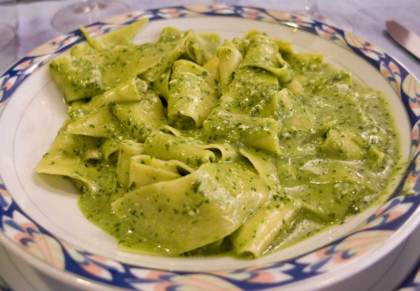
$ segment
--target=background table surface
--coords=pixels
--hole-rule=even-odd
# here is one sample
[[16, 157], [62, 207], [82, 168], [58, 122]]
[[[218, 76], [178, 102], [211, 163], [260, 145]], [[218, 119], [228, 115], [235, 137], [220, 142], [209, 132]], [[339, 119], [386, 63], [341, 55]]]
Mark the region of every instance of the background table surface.
[[[420, 61], [393, 41], [386, 32], [385, 21], [393, 19], [399, 22], [420, 36], [420, 0], [342, 0], [338, 1], [328, 0], [317, 1], [320, 12], [325, 15], [338, 14], [347, 18], [353, 26], [353, 33], [375, 44], [397, 59], [411, 71], [416, 77], [420, 79]], [[62, 34], [51, 26], [51, 20], [56, 12], [61, 8], [79, 1], [73, 0], [64, 1], [20, 1], [17, 5], [19, 26], [16, 38], [6, 46], [0, 48], [0, 72], [4, 71], [15, 61], [36, 47]], [[227, 4], [249, 6], [288, 11], [299, 10], [304, 8], [306, 1], [302, 0], [289, 1], [285, 0], [231, 0], [225, 1], [215, 0], [211, 1], [187, 0], [118, 0], [127, 4], [133, 10], [139, 10], [196, 3], [205, 4]], [[0, 6], [0, 18], [2, 12]]]

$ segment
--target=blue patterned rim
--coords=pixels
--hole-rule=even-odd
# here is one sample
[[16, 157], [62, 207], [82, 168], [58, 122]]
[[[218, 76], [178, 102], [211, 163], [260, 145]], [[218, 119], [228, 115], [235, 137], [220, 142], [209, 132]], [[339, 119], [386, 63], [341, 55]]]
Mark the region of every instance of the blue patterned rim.
[[[419, 158], [420, 146], [420, 83], [396, 60], [374, 45], [352, 34], [305, 17], [279, 11], [257, 8], [223, 5], [187, 5], [174, 7], [135, 12], [94, 23], [86, 28], [96, 35], [100, 35], [143, 18], [147, 18], [151, 21], [162, 19], [203, 16], [219, 16], [236, 17], [283, 24], [299, 28], [334, 42], [364, 59], [374, 66], [388, 81], [400, 97], [408, 114], [411, 125], [412, 138], [411, 145], [411, 161], [405, 174], [391, 198], [360, 226], [344, 237], [322, 248], [294, 259], [272, 264], [222, 272], [172, 272], [161, 270], [149, 269], [122, 263], [84, 251], [56, 237], [31, 219], [14, 201], [0, 179], [0, 238], [15, 249], [21, 249], [48, 265], [78, 277], [82, 277], [94, 283], [103, 283], [113, 286], [138, 289], [173, 290], [180, 290], [184, 288], [214, 290], [252, 290], [279, 287], [337, 270], [372, 251], [389, 239], [409, 220], [413, 221], [414, 213], [420, 202]], [[0, 77], [0, 113], [15, 90], [29, 75], [64, 51], [84, 40], [81, 31], [77, 30], [57, 38], [35, 49], [16, 63]], [[413, 196], [400, 196], [401, 189], [407, 181], [412, 182]], [[398, 239], [402, 239], [409, 234], [398, 234]]]

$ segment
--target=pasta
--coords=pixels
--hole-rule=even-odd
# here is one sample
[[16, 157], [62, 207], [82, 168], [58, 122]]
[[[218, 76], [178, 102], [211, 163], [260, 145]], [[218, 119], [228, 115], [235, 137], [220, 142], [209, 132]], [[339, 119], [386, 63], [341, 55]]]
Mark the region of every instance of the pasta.
[[294, 53], [291, 41], [279, 40], [253, 29], [243, 37], [221, 41], [217, 33], [199, 33], [164, 27], [157, 42], [137, 45], [130, 41], [148, 21], [142, 20], [98, 38], [93, 38], [85, 28], [81, 29], [88, 43], [75, 45], [69, 54], [50, 62], [50, 73], [65, 97], [69, 116], [52, 145], [35, 169], [36, 173], [67, 176], [80, 191], [80, 209], [89, 220], [115, 237], [122, 251], [167, 256], [194, 256], [227, 254], [250, 258], [257, 258], [304, 238], [328, 226], [340, 223], [348, 216], [359, 212], [369, 206], [372, 200], [386, 192], [400, 158], [399, 140], [382, 94], [356, 82], [349, 71], [337, 71], [324, 62], [322, 53]]

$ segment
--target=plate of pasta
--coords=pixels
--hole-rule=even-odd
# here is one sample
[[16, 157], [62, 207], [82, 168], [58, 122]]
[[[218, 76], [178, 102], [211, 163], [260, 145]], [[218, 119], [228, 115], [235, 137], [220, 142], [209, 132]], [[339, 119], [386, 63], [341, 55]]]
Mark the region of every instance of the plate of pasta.
[[1, 76], [0, 163], [0, 241], [36, 268], [77, 288], [104, 288], [163, 289], [192, 288], [196, 290], [288, 288], [314, 289], [329, 288], [367, 287], [354, 276], [361, 271], [372, 280], [370, 286], [384, 274], [374, 266], [390, 263], [405, 239], [418, 224], [418, 148], [419, 83], [403, 66], [376, 46], [352, 34], [303, 17], [272, 10], [223, 5], [191, 5], [134, 12], [98, 22], [60, 37], [34, 50], [14, 65]]

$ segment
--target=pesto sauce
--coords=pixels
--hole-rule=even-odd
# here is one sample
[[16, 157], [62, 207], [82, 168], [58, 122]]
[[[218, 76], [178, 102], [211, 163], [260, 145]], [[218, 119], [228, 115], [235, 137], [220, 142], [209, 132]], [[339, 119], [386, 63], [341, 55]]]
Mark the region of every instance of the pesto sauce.
[[[299, 98], [306, 115], [310, 117], [314, 124], [312, 129], [306, 132], [292, 131], [281, 131], [279, 135], [282, 152], [280, 157], [273, 156], [284, 191], [289, 195], [300, 199], [313, 205], [326, 215], [322, 220], [307, 211], [303, 211], [294, 221], [291, 227], [276, 239], [267, 253], [286, 247], [317, 233], [327, 226], [341, 222], [346, 216], [358, 213], [370, 205], [387, 187], [400, 156], [400, 146], [393, 119], [389, 113], [381, 92], [367, 88], [354, 81], [351, 86], [346, 84], [347, 73], [337, 72], [328, 65], [322, 65], [318, 72], [302, 72], [301, 75], [309, 80]], [[121, 230], [118, 218], [111, 211], [112, 194], [92, 195], [84, 194], [79, 201], [80, 208], [88, 219], [118, 239], [122, 250], [146, 254], [169, 255], [165, 250], [138, 239], [126, 230]], [[369, 158], [362, 161], [350, 161], [334, 160], [334, 153], [319, 151], [319, 148], [325, 140], [325, 124], [331, 124], [353, 134], [355, 139], [360, 138], [362, 143], [367, 142], [366, 146], [375, 145], [376, 150], [383, 152], [385, 156], [379, 164], [371, 164]], [[182, 256], [213, 256], [228, 255], [235, 256], [229, 239], [225, 238], [217, 244], [207, 246], [182, 254]], [[205, 140], [205, 136], [200, 129], [184, 130], [179, 128], [183, 135]], [[237, 161], [253, 170], [252, 166], [247, 160]], [[319, 180], [320, 172], [327, 179]], [[227, 136], [226, 139], [235, 140], [234, 136]], [[247, 105], [245, 110], [252, 110], [252, 106]], [[368, 182], [369, 188], [362, 184]], [[239, 104], [237, 108], [245, 108]], [[231, 143], [237, 147], [241, 145]]]
[[[200, 93], [211, 95], [207, 71], [202, 69], [199, 74], [181, 75], [171, 89], [171, 94], [180, 94], [186, 83], [194, 96], [178, 96], [177, 111], [169, 114], [168, 104], [157, 97], [160, 92], [148, 91], [142, 101], [107, 105], [99, 94], [132, 77], [139, 76], [150, 84], [170, 69], [177, 58], [191, 59], [200, 64], [205, 57], [197, 47], [200, 43], [195, 35], [187, 51], [182, 51], [184, 36], [175, 29], [166, 29], [158, 43], [126, 47], [118, 46], [104, 53], [61, 59], [50, 64], [52, 73], [58, 83], [71, 81], [71, 86], [63, 91], [69, 104], [69, 114], [73, 122], [88, 117], [100, 107], [122, 124], [117, 134], [98, 136], [103, 148], [97, 147], [103, 153], [101, 158], [85, 155], [83, 167], [90, 169], [85, 176], [97, 186], [89, 190], [77, 180], [73, 180], [81, 193], [79, 208], [90, 221], [116, 238], [122, 251], [164, 256], [172, 256], [170, 250], [136, 234], [136, 219], [147, 219], [141, 209], [131, 209], [121, 218], [110, 206], [115, 200], [137, 190], [135, 183], [123, 185], [116, 180], [116, 164], [122, 139], [130, 139], [145, 149], [143, 153], [164, 160], [178, 160], [196, 172], [209, 163], [233, 164], [229, 172], [209, 177], [206, 181], [229, 185], [224, 189], [240, 189], [256, 193], [254, 177], [237, 186], [238, 177], [256, 176], [262, 174], [250, 159], [238, 153], [240, 149], [256, 149], [255, 154], [261, 161], [273, 164], [279, 180], [272, 185], [261, 176], [257, 182], [266, 181], [270, 193], [266, 207], [275, 209], [292, 199], [301, 202], [301, 210], [288, 228], [282, 230], [264, 253], [269, 253], [293, 244], [366, 209], [377, 197], [386, 193], [400, 158], [400, 142], [395, 126], [382, 93], [364, 86], [353, 80], [350, 72], [337, 70], [322, 62], [322, 57], [316, 54], [310, 56], [287, 53], [282, 56], [289, 63], [281, 65], [276, 57], [277, 45], [264, 36], [260, 37], [270, 58], [260, 53], [248, 58], [232, 75], [232, 82], [221, 95], [218, 85], [215, 89], [219, 99], [203, 109], [212, 113], [208, 117], [187, 115], [182, 110], [195, 112], [204, 99], [199, 98]], [[205, 256], [236, 255], [231, 240], [227, 237], [213, 237], [213, 242], [179, 256]], [[216, 186], [201, 194], [202, 181], [196, 180], [185, 194], [198, 193], [203, 196], [213, 192], [220, 196]], [[223, 151], [205, 148], [210, 144], [227, 145], [235, 153], [230, 157], [222, 161]], [[185, 203], [182, 209], [172, 209], [166, 214], [174, 220], [189, 213]], [[241, 49], [258, 50], [259, 43], [254, 39], [247, 45], [245, 40]], [[193, 212], [213, 206], [213, 199], [197, 204]], [[171, 135], [162, 133], [163, 126], [181, 135], [164, 142]], [[149, 57], [156, 57], [155, 61], [138, 69], [138, 62]], [[292, 94], [287, 89], [295, 82], [303, 88]], [[165, 197], [164, 192], [149, 196], [158, 205], [158, 197]], [[284, 78], [282, 69], [290, 66], [293, 71]], [[267, 62], [269, 67], [277, 67], [273, 72], [257, 64]], [[194, 108], [182, 106], [187, 102], [197, 102]], [[89, 102], [78, 100], [96, 95]], [[253, 211], [257, 212], [264, 206], [259, 204]], [[148, 232], [158, 235], [159, 230], [152, 229]], [[90, 124], [86, 131], [97, 128]], [[153, 211], [163, 212], [161, 206]], [[110, 149], [105, 157], [105, 148]]]

